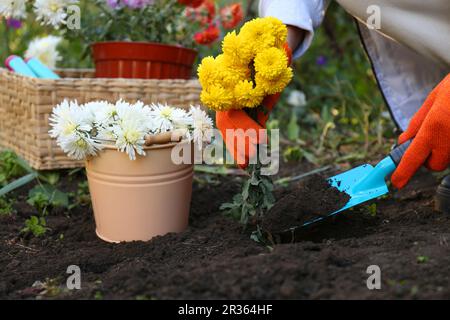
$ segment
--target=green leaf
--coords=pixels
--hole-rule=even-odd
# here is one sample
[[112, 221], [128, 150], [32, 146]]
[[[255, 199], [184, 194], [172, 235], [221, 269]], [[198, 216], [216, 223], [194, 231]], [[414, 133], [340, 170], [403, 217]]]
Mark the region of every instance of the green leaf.
[[318, 163], [318, 159], [317, 158], [314, 154], [307, 151], [303, 150], [303, 154], [306, 159], [309, 162], [313, 164], [317, 164]]
[[300, 132], [300, 128], [298, 124], [298, 121], [297, 116], [294, 110], [293, 109], [292, 114], [290, 120], [287, 127], [287, 133], [289, 140], [295, 141], [299, 138]]
[[18, 165], [26, 171], [30, 173], [36, 172], [35, 171], [25, 160], [18, 156], [17, 155], [16, 161]]
[[26, 233], [31, 232], [34, 236], [38, 237], [44, 234], [45, 234], [48, 229], [46, 226], [46, 222], [44, 218], [43, 217], [39, 218], [35, 216], [31, 216], [29, 219], [25, 220], [25, 226], [21, 231], [22, 233]]
[[33, 180], [37, 178], [38, 174], [37, 172], [33, 172], [16, 180], [12, 182], [0, 189], [0, 196], [3, 196], [8, 193], [27, 184]]
[[249, 195], [250, 185], [250, 180], [248, 180], [244, 182], [242, 192], [242, 196], [243, 200], [244, 200], [248, 199]]
[[45, 184], [41, 185], [37, 185], [29, 191], [29, 195], [28, 193], [29, 198], [33, 198], [36, 194], [41, 193], [46, 194], [50, 202], [53, 206], [68, 207], [69, 205], [69, 199], [68, 194], [61, 191], [57, 189], [53, 186], [48, 184]]
[[58, 182], [60, 178], [60, 176], [58, 172], [48, 172], [44, 173], [41, 173], [40, 175], [40, 179], [51, 185], [55, 186]]
[[232, 209], [236, 206], [235, 205], [234, 203], [224, 203], [220, 206], [220, 210], [225, 210]]

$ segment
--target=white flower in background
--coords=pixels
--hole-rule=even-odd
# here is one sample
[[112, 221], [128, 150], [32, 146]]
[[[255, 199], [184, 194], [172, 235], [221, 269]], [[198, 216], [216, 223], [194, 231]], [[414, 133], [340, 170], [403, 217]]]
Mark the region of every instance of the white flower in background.
[[306, 103], [306, 98], [305, 94], [301, 91], [297, 90], [292, 90], [294, 91], [291, 91], [287, 99], [287, 103], [291, 105], [291, 106], [298, 107], [304, 106]]
[[36, 0], [34, 4], [34, 11], [37, 17], [38, 22], [40, 20], [42, 25], [51, 25], [57, 29], [58, 29], [60, 25], [65, 25], [66, 23], [67, 14], [66, 11], [68, 6], [73, 4], [77, 4], [79, 0]]
[[191, 106], [190, 111], [189, 111], [192, 121], [191, 126], [192, 124], [193, 130], [192, 137], [194, 142], [200, 147], [203, 145], [203, 142], [210, 142], [212, 138], [212, 134], [213, 123], [211, 118], [207, 114], [207, 113], [198, 106]]
[[36, 58], [51, 69], [53, 69], [56, 67], [56, 63], [62, 59], [58, 52], [57, 47], [62, 40], [62, 37], [52, 36], [46, 36], [48, 37], [37, 38], [31, 41], [28, 48], [25, 53], [25, 58], [29, 59], [33, 57]]
[[26, 18], [26, 0], [0, 0], [0, 16], [3, 16], [7, 18], [16, 18], [14, 19]]
[[190, 122], [189, 115], [185, 110], [168, 106], [167, 104], [152, 104], [151, 107], [150, 115], [153, 120], [156, 131], [154, 132], [163, 132], [170, 131], [174, 129], [186, 127]]

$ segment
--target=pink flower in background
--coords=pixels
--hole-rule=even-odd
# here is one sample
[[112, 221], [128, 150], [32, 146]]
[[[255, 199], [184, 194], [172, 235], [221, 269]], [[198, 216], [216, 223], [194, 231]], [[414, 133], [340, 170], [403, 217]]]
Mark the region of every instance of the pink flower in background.
[[319, 66], [325, 66], [327, 64], [328, 60], [326, 56], [320, 55], [316, 60], [316, 64]]
[[106, 0], [107, 5], [113, 9], [117, 9], [121, 7], [121, 0]]
[[123, 4], [130, 8], [134, 9], [138, 9], [143, 8], [154, 3], [154, 0], [123, 0]]
[[107, 5], [111, 8], [114, 9], [119, 9], [125, 6], [132, 9], [140, 9], [150, 5], [154, 4], [154, 0], [106, 0]]
[[12, 29], [20, 29], [22, 25], [22, 22], [20, 20], [12, 18], [8, 18], [7, 20], [6, 18], [6, 23], [7, 27], [11, 28]]

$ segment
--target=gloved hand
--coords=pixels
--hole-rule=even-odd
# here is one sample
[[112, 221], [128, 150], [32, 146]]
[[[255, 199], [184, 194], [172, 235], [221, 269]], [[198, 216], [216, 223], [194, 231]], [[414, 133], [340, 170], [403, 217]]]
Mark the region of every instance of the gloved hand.
[[393, 185], [399, 189], [405, 186], [418, 169], [424, 164], [429, 169], [435, 171], [443, 171], [449, 166], [450, 162], [450, 73], [431, 93], [417, 113], [412, 118], [406, 131], [399, 136], [398, 143], [401, 144], [410, 139], [414, 139], [391, 178]]
[[[257, 145], [267, 141], [267, 137], [264, 131], [258, 131], [261, 129], [265, 129], [267, 120], [271, 111], [275, 105], [279, 98], [280, 94], [268, 96], [263, 100], [262, 106], [263, 104], [268, 112], [265, 113], [259, 111], [257, 115], [258, 123], [254, 120], [243, 110], [216, 111], [216, 124], [220, 131], [224, 140], [228, 150], [235, 160], [238, 165], [243, 169], [247, 167], [250, 159], [256, 155], [257, 151]], [[256, 135], [248, 134], [248, 130], [252, 130]], [[245, 149], [241, 149], [242, 145]]]
[[[264, 110], [259, 110], [257, 114], [257, 121], [254, 120], [243, 110], [216, 111], [216, 124], [222, 135], [228, 150], [231, 154], [239, 166], [244, 169], [248, 166], [249, 160], [255, 156], [257, 151], [257, 145], [267, 141], [267, 137], [264, 132], [258, 130], [266, 128], [266, 123], [273, 108], [279, 99], [281, 93], [268, 96], [263, 100], [262, 105]], [[292, 52], [286, 43], [285, 47], [288, 57], [288, 63], [291, 64]], [[251, 135], [245, 133], [249, 128], [257, 134]], [[242, 150], [237, 147], [242, 145], [246, 147]]]

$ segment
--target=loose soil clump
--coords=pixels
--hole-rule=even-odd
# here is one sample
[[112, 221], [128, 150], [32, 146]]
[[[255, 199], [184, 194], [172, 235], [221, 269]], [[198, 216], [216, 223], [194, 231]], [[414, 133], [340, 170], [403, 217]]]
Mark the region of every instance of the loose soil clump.
[[343, 207], [351, 197], [347, 193], [339, 191], [337, 188], [331, 186], [325, 178], [320, 176], [315, 176], [302, 183], [295, 185], [288, 189], [270, 210], [266, 213], [261, 224], [262, 231], [267, 233], [272, 237], [278, 234], [286, 232], [290, 232], [290, 229], [303, 226], [304, 223], [312, 221], [318, 218], [327, 216], [337, 210]]

